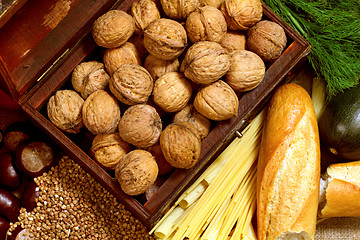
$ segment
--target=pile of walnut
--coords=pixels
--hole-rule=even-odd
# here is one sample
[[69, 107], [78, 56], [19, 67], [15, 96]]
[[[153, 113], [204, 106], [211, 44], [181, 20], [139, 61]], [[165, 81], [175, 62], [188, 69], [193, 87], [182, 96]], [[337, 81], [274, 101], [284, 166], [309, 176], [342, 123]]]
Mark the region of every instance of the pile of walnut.
[[[129, 13], [119, 10], [111, 10], [99, 17], [93, 24], [92, 35], [97, 45], [104, 48], [103, 62], [93, 61], [80, 63], [74, 70], [71, 79], [74, 90], [59, 90], [48, 100], [48, 117], [58, 128], [67, 133], [77, 134], [84, 126], [95, 136], [92, 143], [91, 155], [105, 170], [115, 170], [115, 176], [124, 192], [130, 195], [138, 195], [143, 193], [153, 184], [159, 175], [166, 174], [174, 168], [191, 169], [199, 159], [201, 142], [209, 133], [212, 121], [222, 121], [238, 115], [239, 96], [243, 92], [252, 90], [260, 84], [266, 71], [265, 62], [271, 62], [278, 58], [284, 50], [287, 40], [285, 33], [282, 27], [272, 21], [262, 20], [263, 14], [261, 0], [191, 0], [187, 1], [175, 0], [161, 0], [157, 2], [150, 0], [141, 0], [133, 3]], [[165, 124], [163, 119], [164, 115], [171, 116], [171, 121]]]

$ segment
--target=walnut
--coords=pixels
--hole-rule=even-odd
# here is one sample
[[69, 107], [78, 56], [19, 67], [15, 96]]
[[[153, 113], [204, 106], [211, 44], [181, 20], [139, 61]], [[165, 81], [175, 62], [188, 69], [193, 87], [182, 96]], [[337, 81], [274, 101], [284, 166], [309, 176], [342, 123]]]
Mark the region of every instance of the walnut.
[[192, 89], [191, 85], [189, 81], [182, 73], [176, 72], [169, 72], [164, 75], [156, 80], [154, 86], [153, 95], [153, 99], [154, 103], [158, 105], [162, 109], [167, 112], [176, 112], [180, 110], [186, 106], [192, 94]]
[[180, 67], [180, 63], [178, 57], [173, 60], [166, 60], [160, 59], [152, 55], [148, 55], [145, 60], [143, 65], [148, 71], [151, 75], [154, 80], [156, 80], [160, 77], [169, 72], [175, 72], [179, 71]]
[[225, 0], [220, 8], [224, 15], [229, 29], [234, 30], [246, 30], [250, 28], [260, 21], [263, 15], [263, 11], [262, 4], [260, 0]]
[[132, 146], [128, 143], [122, 140], [118, 132], [114, 132], [116, 133], [100, 134], [95, 136], [92, 142], [91, 150], [91, 155], [93, 155], [95, 160], [106, 170], [114, 170], [121, 157], [127, 153], [132, 150]]
[[110, 90], [115, 97], [121, 102], [128, 105], [132, 105], [141, 103], [145, 103], [148, 99], [152, 92], [154, 83], [152, 78], [149, 72], [143, 67], [139, 65], [126, 63], [120, 66], [113, 74], [109, 82], [109, 86]]
[[106, 69], [109, 74], [112, 75], [116, 70], [120, 66], [125, 63], [134, 63], [140, 65], [142, 65], [142, 61], [140, 55], [137, 50], [134, 44], [129, 42], [124, 43], [124, 44], [117, 48], [112, 48], [106, 49], [104, 53], [103, 60]]
[[135, 22], [132, 16], [124, 11], [120, 10], [110, 10], [96, 19], [93, 25], [92, 30], [92, 35], [95, 42], [98, 45], [105, 48], [115, 48], [120, 46], [126, 42], [133, 34], [135, 30]]
[[246, 50], [238, 50], [233, 52], [230, 59], [230, 68], [226, 75], [226, 82], [236, 91], [242, 92], [251, 90], [258, 86], [263, 79], [266, 71], [265, 65], [263, 61], [256, 53]]
[[148, 151], [142, 150], [133, 150], [122, 157], [119, 162], [116, 166], [115, 171], [115, 176], [120, 185], [121, 189], [128, 195], [138, 195], [144, 193], [150, 186], [154, 184], [158, 175], [158, 167], [154, 158]]
[[160, 134], [162, 130], [162, 124], [161, 119], [155, 108], [151, 107], [150, 105], [144, 104], [138, 104], [129, 107], [124, 113], [118, 125], [119, 133], [122, 139], [129, 143], [141, 148], [145, 148], [150, 146], [154, 144], [158, 141]]
[[79, 133], [81, 129], [84, 125], [83, 126], [82, 113], [82, 109], [84, 102], [83, 98], [76, 92], [72, 90], [59, 90], [52, 96], [50, 98], [47, 104], [47, 113], [50, 121], [61, 130], [67, 133]]
[[158, 166], [159, 170], [159, 175], [164, 175], [168, 174], [174, 169], [166, 160], [161, 149], [159, 141], [157, 143], [153, 145], [146, 149], [148, 151], [154, 156]]
[[88, 62], [83, 62], [76, 66], [72, 74], [71, 79], [72, 85], [75, 90], [81, 94], [81, 96], [85, 99], [92, 93], [98, 90], [104, 90], [107, 88], [110, 77], [106, 72], [104, 68], [104, 64], [96, 61], [90, 61]]
[[200, 6], [201, 2], [200, 1], [202, 0], [185, 0], [187, 1], [181, 0], [160, 0], [161, 5], [163, 10], [165, 13], [169, 18], [179, 20], [183, 20], [187, 18], [189, 14], [195, 10], [196, 8]]
[[233, 89], [225, 82], [221, 80], [219, 80], [201, 89], [196, 95], [193, 104], [197, 111], [209, 119], [217, 121], [225, 120], [237, 116], [238, 112], [238, 107], [239, 101], [237, 96]]
[[211, 6], [215, 7], [219, 9], [224, 0], [201, 0], [201, 5], [204, 6]]
[[85, 127], [93, 134], [95, 135], [99, 134], [112, 133], [116, 131], [118, 124], [120, 120], [120, 108], [116, 99], [106, 91], [102, 90], [98, 90], [90, 95], [85, 101], [83, 105], [82, 114], [83, 119]]
[[160, 18], [160, 13], [155, 2], [151, 0], [139, 0], [138, 2], [134, 2], [132, 5], [131, 10], [131, 14], [133, 17], [135, 21], [135, 33], [139, 34], [139, 35], [143, 33], [143, 31], [147, 26], [149, 23], [159, 18]]
[[226, 51], [219, 43], [207, 41], [201, 41], [195, 43], [189, 48], [181, 65], [180, 70], [186, 77], [190, 79], [194, 82], [200, 84], [209, 84], [221, 78], [228, 70], [230, 66], [230, 56], [226, 52]]
[[128, 41], [134, 44], [136, 48], [141, 60], [143, 61], [149, 54], [144, 45], [144, 36], [142, 35], [136, 35], [134, 34]]
[[262, 20], [249, 30], [247, 34], [247, 43], [248, 49], [254, 52], [260, 56], [264, 61], [272, 61], [278, 58], [281, 54], [286, 46], [287, 40], [286, 34], [283, 28], [278, 24], [274, 22], [266, 20]]
[[193, 104], [188, 104], [188, 105], [174, 115], [173, 120], [174, 123], [179, 123], [187, 122], [193, 125], [193, 132], [197, 134], [200, 139], [204, 139], [208, 134], [210, 132], [211, 122], [210, 120], [202, 115], [194, 108]]
[[187, 18], [185, 27], [187, 31], [188, 36], [191, 42], [206, 41], [221, 42], [225, 36], [227, 29], [227, 24], [223, 15], [220, 10], [214, 7], [210, 6], [205, 6], [203, 7], [199, 7], [188, 16]]
[[199, 159], [201, 147], [201, 141], [196, 134], [191, 131], [189, 127], [175, 123], [171, 123], [165, 128], [161, 134], [160, 139], [160, 146], [165, 158], [169, 163], [172, 167], [179, 168], [189, 169], [195, 165]]
[[144, 31], [144, 45], [148, 52], [152, 55], [161, 59], [166, 60], [172, 60], [178, 57], [183, 52], [187, 45], [187, 36], [185, 28], [179, 23], [173, 20], [164, 18], [160, 18], [150, 23]]
[[246, 48], [246, 36], [239, 31], [228, 31], [225, 35], [225, 36], [221, 43], [220, 42], [221, 46], [225, 48], [229, 54], [236, 50], [245, 50]]

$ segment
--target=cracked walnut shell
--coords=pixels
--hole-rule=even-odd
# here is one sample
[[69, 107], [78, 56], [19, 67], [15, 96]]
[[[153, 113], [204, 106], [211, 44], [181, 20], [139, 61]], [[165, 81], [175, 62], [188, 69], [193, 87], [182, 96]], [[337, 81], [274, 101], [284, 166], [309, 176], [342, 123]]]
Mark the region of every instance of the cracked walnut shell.
[[119, 47], [115, 48], [106, 49], [104, 53], [103, 60], [106, 69], [110, 76], [115, 72], [118, 67], [125, 63], [132, 63], [140, 65], [142, 64], [142, 61], [139, 53], [137, 49], [133, 43], [127, 42], [125, 43]]
[[239, 102], [238, 98], [234, 90], [225, 82], [221, 80], [219, 80], [199, 90], [195, 97], [193, 104], [197, 111], [209, 119], [217, 121], [226, 120], [231, 118], [237, 116], [238, 112], [238, 108]]
[[199, 159], [201, 147], [201, 141], [193, 131], [189, 128], [183, 125], [175, 123], [171, 123], [165, 128], [161, 134], [160, 139], [160, 143], [161, 149], [165, 158], [172, 167], [179, 168], [189, 169], [195, 165]]
[[153, 89], [154, 83], [152, 78], [149, 72], [143, 67], [139, 65], [131, 63], [125, 63], [118, 68], [113, 74], [109, 82], [109, 87], [112, 94], [121, 102], [128, 105], [133, 105], [143, 103], [147, 101], [151, 94]]
[[91, 32], [94, 40], [97, 45], [106, 48], [115, 48], [120, 46], [126, 42], [133, 34], [135, 30], [135, 22], [132, 16], [124, 11], [120, 10], [110, 10], [96, 19], [93, 25]]
[[107, 73], [104, 68], [104, 64], [96, 61], [90, 61], [88, 62], [83, 62], [76, 66], [72, 74], [71, 79], [72, 85], [75, 90], [80, 93], [83, 98], [85, 99], [92, 93], [98, 90], [104, 90], [107, 88], [110, 77]]
[[204, 7], [199, 7], [188, 16], [187, 18], [185, 27], [187, 31], [187, 34], [191, 42], [206, 41], [211, 41], [220, 43], [223, 39], [227, 31], [227, 24], [225, 19], [221, 11], [215, 7], [209, 6], [202, 6]]
[[160, 18], [155, 20], [148, 25], [144, 31], [144, 45], [148, 52], [152, 55], [161, 59], [166, 60], [172, 60], [178, 57], [183, 52], [187, 45], [187, 36], [185, 28], [179, 23], [174, 20], [165, 18]]
[[132, 150], [132, 146], [121, 138], [118, 132], [113, 133], [105, 134], [99, 134], [95, 136], [92, 142], [91, 150], [90, 150], [95, 159], [104, 169], [109, 170], [114, 170], [121, 157], [127, 153]]
[[162, 130], [162, 122], [160, 117], [155, 108], [149, 105], [145, 104], [138, 104], [129, 107], [124, 113], [119, 123], [118, 128], [120, 136], [123, 140], [138, 147], [143, 148], [149, 147], [157, 142], [159, 138], [160, 134]]
[[67, 133], [79, 133], [81, 129], [84, 125], [83, 124], [82, 113], [82, 109], [84, 102], [83, 98], [76, 92], [72, 90], [59, 90], [52, 96], [50, 98], [47, 104], [47, 112], [49, 120], [56, 126], [61, 130]]
[[182, 73], [176, 72], [169, 72], [164, 75], [156, 80], [154, 85], [154, 89], [152, 94], [154, 103], [160, 107], [160, 108], [166, 112], [176, 112], [180, 110], [186, 106], [191, 97], [192, 93], [192, 87], [190, 82]]
[[278, 24], [272, 21], [262, 20], [249, 30], [247, 34], [247, 45], [249, 50], [254, 52], [258, 55], [265, 61], [272, 61], [278, 58], [281, 54], [285, 48], [287, 41], [286, 33], [282, 27]]
[[160, 13], [155, 2], [151, 0], [139, 0], [138, 2], [134, 2], [132, 5], [131, 10], [131, 14], [133, 17], [135, 21], [135, 33], [140, 35], [150, 22], [151, 22], [159, 18], [160, 18]]
[[226, 82], [236, 91], [242, 92], [252, 90], [260, 84], [264, 77], [266, 69], [265, 64], [261, 58], [255, 53], [247, 50], [238, 50], [233, 52], [230, 59], [230, 68], [226, 75]]
[[180, 70], [188, 78], [194, 82], [200, 84], [209, 84], [221, 78], [228, 70], [230, 66], [230, 57], [225, 50], [219, 43], [207, 41], [200, 41], [193, 44], [187, 51], [184, 59], [181, 65]]
[[234, 30], [247, 30], [253, 26], [260, 21], [263, 15], [263, 11], [262, 4], [260, 0], [225, 0], [220, 8], [224, 15], [229, 29]]
[[83, 105], [82, 113], [83, 119], [84, 124], [91, 133], [95, 135], [99, 134], [112, 133], [116, 131], [118, 124], [120, 120], [120, 108], [116, 99], [106, 91], [102, 90], [98, 90], [90, 95], [85, 101]]
[[143, 193], [156, 181], [158, 174], [158, 167], [156, 162], [154, 158], [149, 151], [142, 150], [133, 150], [122, 157], [119, 162], [116, 166], [115, 171], [115, 176], [120, 185], [121, 189], [128, 195], [138, 195]]

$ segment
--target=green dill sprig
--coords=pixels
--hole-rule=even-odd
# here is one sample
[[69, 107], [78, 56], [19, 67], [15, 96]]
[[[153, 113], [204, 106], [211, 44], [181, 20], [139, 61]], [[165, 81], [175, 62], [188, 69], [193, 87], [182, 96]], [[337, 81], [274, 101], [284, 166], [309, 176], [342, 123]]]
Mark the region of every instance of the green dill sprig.
[[360, 4], [358, 0], [339, 1], [329, 0], [264, 0], [262, 1], [309, 42], [312, 48], [308, 58], [318, 77], [322, 77], [327, 82], [327, 93], [329, 97], [357, 85], [360, 77]]

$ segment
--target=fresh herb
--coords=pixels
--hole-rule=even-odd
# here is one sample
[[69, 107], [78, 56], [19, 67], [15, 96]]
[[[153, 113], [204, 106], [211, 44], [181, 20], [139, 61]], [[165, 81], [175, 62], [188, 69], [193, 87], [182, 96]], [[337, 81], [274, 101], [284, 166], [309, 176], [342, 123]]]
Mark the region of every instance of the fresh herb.
[[343, 90], [357, 85], [360, 75], [360, 4], [359, 0], [336, 1], [332, 0], [263, 0], [265, 4], [269, 7], [311, 44], [312, 49], [308, 58], [318, 77], [322, 77], [327, 82], [327, 91], [328, 97], [335, 95]]

